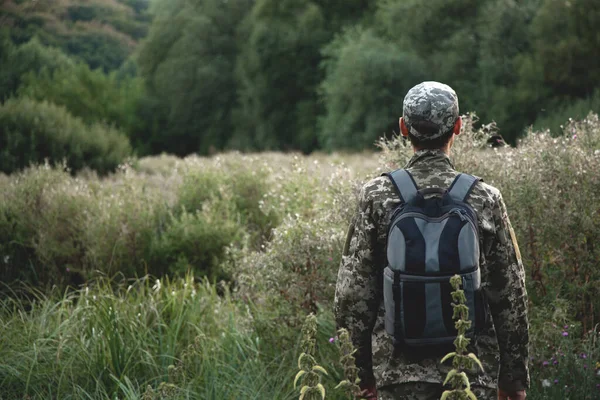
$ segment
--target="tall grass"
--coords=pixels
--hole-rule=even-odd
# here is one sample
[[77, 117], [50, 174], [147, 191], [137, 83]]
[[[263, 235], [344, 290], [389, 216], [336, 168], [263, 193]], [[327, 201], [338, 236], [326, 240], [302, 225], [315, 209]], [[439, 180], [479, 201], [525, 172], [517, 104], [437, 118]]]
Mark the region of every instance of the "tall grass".
[[[253, 306], [233, 301], [229, 293], [217, 294], [217, 289], [206, 282], [196, 283], [192, 277], [177, 282], [143, 279], [127, 284], [116, 284], [103, 280], [78, 292], [44, 294], [30, 290], [31, 301], [25, 303], [12, 299], [0, 302], [0, 317], [2, 332], [0, 370], [0, 397], [5, 398], [65, 399], [94, 398], [121, 398], [136, 399], [154, 393], [171, 392], [171, 398], [238, 399], [287, 398], [290, 391], [285, 366], [293, 358], [295, 347], [277, 350], [268, 336], [258, 335], [257, 326], [268, 321], [268, 313], [262, 313]], [[294, 332], [286, 332], [293, 337], [287, 342], [293, 343]]]
[[[333, 389], [343, 378], [337, 346], [329, 342], [336, 332], [331, 309], [337, 270], [347, 227], [355, 211], [357, 190], [364, 181], [406, 163], [413, 151], [400, 139], [384, 142], [379, 155], [288, 155], [272, 153], [257, 155], [225, 154], [209, 158], [190, 157], [183, 160], [167, 156], [141, 159], [103, 179], [89, 172], [73, 176], [59, 168], [38, 165], [18, 174], [0, 177], [0, 307], [0, 398], [131, 399], [292, 399], [297, 395], [292, 386], [297, 369], [301, 326], [307, 314], [314, 311], [318, 321], [315, 360], [330, 373], [322, 379], [329, 399], [345, 398]], [[568, 126], [570, 137], [554, 138], [546, 133], [533, 133], [516, 148], [488, 149], [484, 142], [494, 130], [493, 124], [475, 128], [473, 118], [465, 118], [464, 131], [454, 144], [453, 157], [458, 169], [475, 173], [501, 189], [521, 247], [531, 301], [532, 387], [529, 399], [593, 399], [600, 395], [598, 325], [600, 317], [600, 271], [597, 267], [600, 224], [597, 200], [600, 190], [600, 126], [598, 117], [592, 116]], [[14, 280], [28, 281], [29, 289], [19, 289]]]

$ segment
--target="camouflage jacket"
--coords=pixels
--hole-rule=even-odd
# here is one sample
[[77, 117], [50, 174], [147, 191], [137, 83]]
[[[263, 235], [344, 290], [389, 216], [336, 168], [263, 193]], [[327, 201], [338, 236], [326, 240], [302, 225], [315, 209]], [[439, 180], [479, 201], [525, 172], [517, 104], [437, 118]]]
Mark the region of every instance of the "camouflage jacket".
[[[400, 200], [389, 178], [381, 176], [372, 180], [363, 187], [360, 195], [358, 211], [349, 230], [337, 279], [335, 302], [335, 313], [338, 326], [347, 328], [357, 349], [356, 362], [361, 371], [361, 379], [369, 383], [376, 381], [378, 387], [408, 382], [442, 383], [451, 365], [440, 365], [438, 353], [434, 356], [422, 351], [412, 355], [394, 348], [391, 337], [385, 332], [382, 293], [382, 274], [386, 261], [386, 240], [392, 211], [400, 204]], [[485, 372], [472, 371], [470, 378], [472, 384], [493, 388], [497, 386], [509, 392], [526, 389], [529, 385], [528, 358], [528, 334], [527, 297], [524, 271], [519, 251], [501, 194], [496, 188], [480, 181], [474, 188], [468, 200], [477, 213], [480, 236], [482, 286], [487, 298], [492, 318], [469, 350], [477, 354], [484, 365]], [[419, 188], [436, 187], [448, 188], [458, 173], [446, 154], [440, 151], [424, 150], [416, 153], [405, 168], [412, 174]]]

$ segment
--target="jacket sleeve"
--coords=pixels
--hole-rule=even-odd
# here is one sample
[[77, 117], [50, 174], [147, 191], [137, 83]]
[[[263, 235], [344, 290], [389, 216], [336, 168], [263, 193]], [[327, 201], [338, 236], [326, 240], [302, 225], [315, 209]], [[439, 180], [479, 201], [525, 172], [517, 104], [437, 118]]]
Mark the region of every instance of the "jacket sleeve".
[[493, 210], [495, 233], [487, 259], [488, 265], [488, 281], [486, 293], [497, 335], [500, 354], [500, 366], [498, 380], [499, 388], [509, 393], [527, 389], [529, 385], [528, 356], [529, 336], [529, 329], [527, 309], [528, 303], [525, 281], [525, 273], [515, 235], [509, 220], [503, 199], [499, 195]]
[[377, 315], [380, 294], [378, 290], [377, 265], [377, 226], [373, 217], [373, 202], [367, 198], [366, 192], [363, 187], [359, 201], [359, 208], [349, 229], [337, 278], [334, 308], [338, 328], [346, 328], [349, 332], [356, 350], [355, 357], [361, 381], [366, 384], [374, 384], [372, 365], [372, 358], [371, 337]]

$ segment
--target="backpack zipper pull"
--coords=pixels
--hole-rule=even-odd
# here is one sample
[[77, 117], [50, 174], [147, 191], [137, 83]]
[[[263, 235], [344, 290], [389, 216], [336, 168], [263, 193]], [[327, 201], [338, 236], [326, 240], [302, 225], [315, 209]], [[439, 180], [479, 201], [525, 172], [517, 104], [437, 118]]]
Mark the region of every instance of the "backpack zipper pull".
[[452, 211], [452, 214], [456, 214], [460, 217], [461, 221], [467, 221], [468, 217], [466, 215], [465, 211], [461, 209], [457, 209]]

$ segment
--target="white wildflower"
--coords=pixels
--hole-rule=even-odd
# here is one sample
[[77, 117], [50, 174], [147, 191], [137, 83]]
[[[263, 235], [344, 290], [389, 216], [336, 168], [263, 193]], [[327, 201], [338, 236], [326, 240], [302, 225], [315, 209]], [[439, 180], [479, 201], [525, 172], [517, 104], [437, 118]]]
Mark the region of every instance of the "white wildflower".
[[544, 379], [542, 382], [542, 386], [545, 388], [548, 388], [552, 386], [550, 381], [548, 379]]

